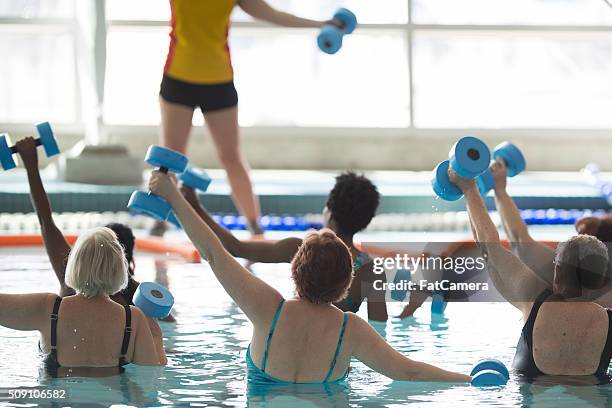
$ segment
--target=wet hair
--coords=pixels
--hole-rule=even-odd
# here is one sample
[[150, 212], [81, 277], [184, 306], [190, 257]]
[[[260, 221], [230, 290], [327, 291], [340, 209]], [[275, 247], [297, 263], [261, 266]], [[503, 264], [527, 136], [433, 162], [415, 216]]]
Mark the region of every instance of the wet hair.
[[338, 233], [345, 235], [353, 235], [367, 227], [374, 216], [379, 205], [380, 199], [380, 195], [375, 185], [367, 178], [363, 175], [359, 175], [353, 172], [345, 172], [336, 177], [336, 183], [329, 195], [326, 205], [330, 212], [333, 221]]
[[124, 289], [128, 282], [128, 267], [123, 248], [113, 231], [105, 227], [99, 227], [80, 235], [71, 251], [67, 261], [65, 281], [68, 286], [75, 290], [77, 294], [90, 298], [101, 294], [112, 295]]
[[119, 223], [111, 223], [106, 225], [106, 227], [112, 230], [116, 235], [118, 240], [122, 246], [125, 257], [128, 263], [128, 271], [131, 277], [134, 273], [134, 256], [135, 238], [131, 228], [123, 224]]
[[322, 304], [334, 302], [344, 299], [352, 282], [353, 275], [351, 254], [347, 246], [329, 228], [324, 230], [311, 232], [306, 235], [291, 263], [292, 275], [298, 296], [315, 304]]
[[600, 289], [610, 281], [610, 273], [608, 251], [606, 246], [594, 236], [582, 234], [573, 237], [564, 242], [560, 242], [556, 250], [553, 288], [554, 292], [566, 298], [582, 296], [582, 289]]

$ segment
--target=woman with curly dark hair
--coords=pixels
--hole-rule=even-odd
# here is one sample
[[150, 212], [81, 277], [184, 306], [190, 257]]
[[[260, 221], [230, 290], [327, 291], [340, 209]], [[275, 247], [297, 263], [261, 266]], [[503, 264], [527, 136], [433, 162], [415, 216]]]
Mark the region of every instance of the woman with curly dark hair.
[[[353, 260], [354, 278], [346, 297], [336, 300], [335, 305], [345, 311], [357, 312], [365, 299], [367, 299], [368, 317], [373, 320], [386, 321], [388, 317], [385, 299], [385, 291], [374, 289], [374, 280], [386, 282], [384, 274], [374, 274], [372, 259], [365, 253], [356, 248], [353, 241], [354, 235], [366, 228], [375, 215], [380, 201], [380, 195], [376, 187], [367, 177], [351, 172], [344, 172], [336, 177], [336, 182], [328, 197], [326, 205], [323, 211], [325, 226], [335, 232], [349, 249]], [[276, 241], [245, 241], [237, 239], [232, 233], [216, 223], [200, 203], [194, 190], [184, 185], [181, 189], [185, 197], [199, 215], [217, 235], [229, 253], [236, 257], [244, 258], [252, 262], [275, 263], [291, 262], [303, 242], [302, 238], [292, 237]]]

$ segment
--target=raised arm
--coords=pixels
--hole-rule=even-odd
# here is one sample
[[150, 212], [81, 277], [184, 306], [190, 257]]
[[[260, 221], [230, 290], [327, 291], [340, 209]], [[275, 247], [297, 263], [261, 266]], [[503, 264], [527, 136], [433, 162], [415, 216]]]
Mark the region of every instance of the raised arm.
[[212, 229], [228, 252], [235, 257], [243, 258], [252, 262], [273, 263], [279, 263], [290, 262], [297, 251], [302, 242], [300, 238], [293, 237], [273, 242], [269, 241], [244, 241], [237, 238], [229, 231], [218, 223], [212, 218], [201, 204], [194, 190], [183, 184], [181, 187], [182, 194], [203, 221]]
[[186, 233], [205, 259], [207, 259], [215, 275], [227, 292], [254, 324], [264, 324], [270, 320], [276, 309], [282, 297], [276, 290], [244, 268], [224, 247], [211, 228], [201, 219], [179, 191], [174, 183], [168, 175], [158, 171], [154, 171], [149, 183], [150, 190], [155, 194], [165, 198], [172, 206]]
[[35, 294], [0, 294], [0, 325], [11, 329], [24, 331], [39, 330], [47, 323], [51, 312], [51, 306], [58, 295], [47, 293], [37, 293]]
[[66, 296], [75, 293], [65, 285], [65, 272], [66, 262], [71, 249], [63, 234], [56, 225], [52, 217], [52, 213], [50, 203], [41, 179], [38, 167], [38, 159], [36, 146], [33, 137], [28, 137], [16, 143], [17, 151], [21, 157], [27, 172], [31, 201], [40, 223], [42, 236], [45, 248], [54, 271], [61, 287], [61, 295]]
[[292, 27], [315, 28], [320, 27], [324, 24], [329, 23], [335, 23], [332, 21], [323, 21], [307, 19], [295, 16], [295, 15], [277, 10], [269, 5], [265, 0], [239, 0], [238, 5], [243, 11], [256, 19], [259, 19], [270, 23], [287, 27]]
[[516, 256], [505, 248], [500, 241], [499, 234], [495, 225], [492, 221], [474, 180], [462, 179], [449, 169], [449, 179], [463, 191], [467, 204], [467, 209], [475, 240], [479, 245], [487, 260], [489, 274], [495, 286], [504, 298], [524, 313], [529, 311], [531, 302], [549, 285], [541, 279]]
[[466, 383], [471, 381], [471, 376], [445, 370], [429, 364], [412, 360], [397, 351], [387, 343], [373, 327], [362, 319], [355, 315], [351, 315], [352, 333], [354, 333], [354, 345], [353, 353], [355, 357], [374, 370], [394, 380], [421, 381], [456, 382]]
[[501, 218], [504, 229], [514, 251], [521, 259], [525, 263], [546, 282], [552, 285], [553, 273], [552, 265], [555, 254], [552, 248], [533, 239], [529, 232], [528, 227], [521, 217], [520, 212], [514, 201], [509, 195], [506, 188], [507, 174], [505, 161], [500, 158], [498, 158], [491, 167], [491, 172], [495, 181], [495, 198], [496, 206]]

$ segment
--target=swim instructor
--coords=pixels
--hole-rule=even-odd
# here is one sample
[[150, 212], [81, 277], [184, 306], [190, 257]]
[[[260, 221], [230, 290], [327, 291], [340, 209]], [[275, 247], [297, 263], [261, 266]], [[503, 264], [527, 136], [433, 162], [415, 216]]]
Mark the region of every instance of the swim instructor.
[[240, 146], [238, 119], [238, 98], [233, 79], [234, 75], [228, 42], [231, 13], [236, 4], [245, 12], [255, 18], [281, 26], [292, 27], [319, 27], [326, 23], [341, 24], [336, 21], [321, 21], [305, 19], [274, 9], [262, 0], [217, 0], [211, 1], [169, 0], [172, 12], [171, 21], [170, 45], [160, 89], [161, 131], [161, 144], [174, 150], [185, 153], [191, 128], [194, 109], [198, 107], [202, 110], [206, 124], [216, 147], [218, 157], [226, 172], [236, 206], [245, 217], [252, 233], [257, 235], [263, 233], [259, 224], [260, 210], [258, 198], [254, 194], [249, 174], [249, 166]]

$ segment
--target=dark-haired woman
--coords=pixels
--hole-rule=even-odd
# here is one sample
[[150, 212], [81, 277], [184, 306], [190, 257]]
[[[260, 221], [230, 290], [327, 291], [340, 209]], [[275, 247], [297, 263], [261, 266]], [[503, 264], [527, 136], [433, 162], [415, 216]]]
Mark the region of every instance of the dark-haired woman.
[[[297, 298], [285, 300], [276, 290], [247, 270], [227, 251], [213, 231], [198, 215], [182, 195], [168, 175], [156, 171], [150, 179], [150, 188], [152, 192], [165, 198], [172, 206], [187, 234], [210, 265], [216, 277], [253, 324], [252, 340], [247, 352], [248, 382], [269, 384], [306, 383], [329, 383], [343, 381], [347, 375], [350, 361], [353, 356], [375, 370], [393, 379], [404, 380], [470, 382], [471, 376], [446, 371], [428, 364], [411, 360], [395, 350], [365, 321], [354, 314], [341, 311], [331, 303], [343, 299], [352, 281], [352, 262], [348, 247], [330, 229], [311, 233], [306, 236], [294, 257], [291, 267], [297, 294]], [[328, 287], [324, 288], [309, 282], [320, 280], [315, 275], [325, 275]]]
[[[48, 197], [44, 188], [38, 167], [38, 160], [37, 149], [33, 137], [28, 137], [16, 143], [16, 147], [26, 169], [30, 191], [31, 201], [39, 220], [44, 245], [53, 269], [60, 284], [60, 297], [73, 296], [75, 291], [65, 283], [66, 264], [71, 248], [64, 236], [53, 220], [51, 207]], [[135, 261], [133, 255], [135, 239], [131, 229], [127, 226], [117, 223], [112, 223], [107, 225], [116, 235], [124, 250], [124, 254], [128, 263], [128, 283], [125, 289], [111, 296], [112, 300], [122, 305], [132, 305], [132, 298], [139, 284], [134, 278]], [[175, 321], [171, 315], [164, 320]], [[155, 331], [161, 333], [158, 327], [154, 327]]]
[[[354, 279], [345, 298], [336, 301], [335, 305], [345, 311], [357, 312], [365, 299], [367, 299], [368, 316], [370, 320], [386, 321], [388, 317], [384, 291], [375, 289], [374, 281], [386, 282], [385, 274], [374, 274], [372, 261], [367, 254], [355, 248], [353, 241], [354, 235], [366, 228], [374, 216], [379, 205], [380, 195], [375, 186], [367, 177], [350, 172], [345, 172], [336, 177], [336, 183], [328, 197], [326, 206], [323, 211], [325, 226], [334, 231], [350, 250], [353, 260]], [[230, 254], [253, 262], [272, 263], [291, 262], [302, 243], [302, 239], [295, 237], [288, 238], [277, 241], [243, 241], [236, 238], [232, 233], [216, 223], [201, 205], [194, 190], [184, 185], [181, 189], [185, 197], [200, 216], [216, 234]], [[325, 275], [309, 275], [313, 285], [325, 285]]]
[[[474, 180], [462, 179], [450, 170], [449, 179], [463, 191], [474, 236], [488, 262], [488, 272], [495, 286], [504, 298], [523, 314], [524, 325], [517, 347], [513, 365], [514, 369], [530, 378], [546, 375], [573, 376], [595, 376], [602, 382], [608, 382], [607, 372], [612, 356], [612, 310], [607, 310], [593, 301], [598, 297], [598, 291], [609, 282], [608, 251], [604, 244], [596, 238], [588, 235], [577, 235], [558, 245], [554, 259], [552, 285], [542, 279], [518, 257], [503, 246], [496, 227], [492, 221]], [[504, 163], [500, 159], [491, 170], [495, 173]]]

